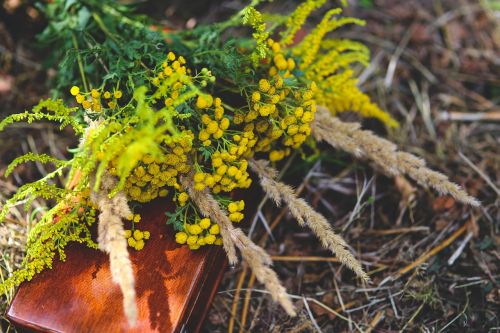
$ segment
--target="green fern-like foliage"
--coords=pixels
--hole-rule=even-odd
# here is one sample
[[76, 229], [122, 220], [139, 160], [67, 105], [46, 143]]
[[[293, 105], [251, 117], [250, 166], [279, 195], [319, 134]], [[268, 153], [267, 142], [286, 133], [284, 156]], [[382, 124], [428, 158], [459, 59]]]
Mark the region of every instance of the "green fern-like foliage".
[[95, 208], [88, 208], [87, 202], [82, 202], [77, 205], [64, 207], [60, 204], [48, 211], [30, 232], [27, 245], [27, 251], [24, 259], [22, 263], [22, 268], [16, 271], [9, 277], [0, 284], [0, 292], [6, 293], [14, 287], [25, 281], [29, 281], [38, 273], [48, 268], [52, 268], [55, 257], [58, 255], [60, 260], [65, 260], [66, 257], [64, 249], [69, 242], [77, 242], [82, 243], [92, 248], [97, 248], [97, 244], [92, 240], [90, 230], [91, 225], [95, 222]]
[[[57, 176], [64, 176], [73, 164], [72, 160], [64, 161], [45, 154], [38, 154], [28, 153], [15, 159], [8, 167], [5, 174], [7, 177], [18, 166], [23, 163], [30, 162], [50, 163], [55, 166], [55, 170], [49, 173], [42, 178], [34, 182], [25, 184], [19, 188], [15, 194], [2, 204], [0, 211], [0, 224], [4, 220], [11, 209], [24, 201], [24, 208], [28, 209], [35, 198], [42, 198], [46, 200], [52, 200], [59, 203], [47, 212], [30, 233], [27, 248], [27, 253], [22, 264], [22, 268], [0, 284], [0, 291], [7, 292], [13, 287], [26, 280], [30, 280], [35, 274], [51, 266], [56, 252], [64, 259], [62, 250], [67, 243], [73, 240], [83, 242], [93, 246], [88, 228], [92, 219], [90, 213], [86, 217], [76, 214], [76, 206], [66, 205], [68, 209], [62, 214], [61, 208], [64, 202], [70, 198], [74, 198], [76, 194], [74, 191], [54, 185]], [[70, 126], [78, 136], [84, 132], [84, 127], [75, 116], [75, 112], [78, 108], [67, 107], [62, 100], [46, 99], [37, 104], [32, 110], [8, 116], [0, 122], [0, 131], [9, 125], [18, 122], [26, 122], [31, 123], [35, 121], [45, 120], [59, 123], [61, 129]], [[77, 219], [89, 219], [87, 224], [76, 223]], [[53, 223], [56, 216], [61, 218], [58, 223]]]
[[266, 42], [269, 37], [269, 32], [266, 31], [266, 25], [263, 20], [262, 14], [253, 7], [249, 6], [244, 9], [243, 14], [242, 22], [244, 25], [248, 25], [252, 27], [254, 31], [252, 36], [255, 41], [255, 47], [251, 55], [252, 60], [255, 64], [261, 59], [265, 58], [270, 52]]
[[9, 164], [5, 172], [5, 177], [8, 177], [18, 165], [28, 162], [49, 163], [50, 163], [57, 167], [63, 167], [67, 162], [53, 157], [49, 155], [45, 154], [35, 154], [29, 151], [28, 153], [18, 157], [13, 161]]
[[65, 106], [64, 102], [61, 100], [46, 99], [41, 101], [30, 111], [10, 115], [0, 122], [0, 131], [3, 131], [6, 126], [16, 122], [26, 122], [30, 124], [35, 121], [44, 120], [52, 121], [60, 123], [60, 129], [70, 125], [76, 133], [80, 134], [84, 132], [84, 128], [75, 117], [75, 113], [79, 108], [72, 108]]

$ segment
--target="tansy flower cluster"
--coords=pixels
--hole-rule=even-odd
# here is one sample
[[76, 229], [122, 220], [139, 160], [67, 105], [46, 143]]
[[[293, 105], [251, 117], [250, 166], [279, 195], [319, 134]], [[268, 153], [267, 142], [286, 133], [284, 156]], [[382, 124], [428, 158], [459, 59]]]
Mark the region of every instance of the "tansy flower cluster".
[[196, 221], [196, 223], [190, 224], [186, 224], [185, 231], [177, 232], [175, 235], [175, 239], [177, 243], [182, 244], [187, 244], [191, 250], [195, 250], [200, 248], [200, 246], [209, 245], [222, 245], [222, 239], [219, 234], [220, 234], [220, 228], [218, 224], [214, 223], [208, 218], [201, 218]]
[[[189, 131], [185, 131], [178, 136], [169, 140], [162, 145], [165, 154], [155, 157], [148, 154], [144, 155], [125, 182], [125, 191], [127, 195], [131, 200], [143, 203], [148, 202], [158, 197], [166, 197], [168, 193], [167, 186], [179, 189], [178, 176], [188, 173], [191, 168], [187, 158], [188, 154], [192, 148], [193, 133]], [[115, 162], [112, 162], [110, 170], [111, 174], [116, 174], [116, 169]]]
[[117, 105], [118, 100], [122, 97], [123, 94], [121, 90], [116, 90], [112, 93], [106, 90], [102, 93], [100, 89], [92, 89], [89, 93], [82, 92], [78, 86], [73, 86], [70, 90], [71, 95], [73, 95], [77, 103], [82, 105], [84, 109], [95, 112], [100, 112], [102, 109], [102, 98], [104, 98], [105, 103], [110, 109], [114, 109]]
[[236, 161], [235, 156], [225, 151], [221, 153], [219, 152], [214, 153], [212, 160], [212, 168], [211, 173], [203, 172], [198, 172], [194, 175], [195, 187], [198, 190], [202, 190], [206, 187], [211, 188], [214, 193], [229, 192], [236, 188], [247, 188], [251, 185], [251, 180], [247, 171], [248, 162], [244, 159], [240, 161]]
[[150, 231], [142, 231], [138, 229], [137, 225], [141, 220], [141, 216], [138, 214], [132, 214], [126, 218], [132, 223], [132, 228], [125, 230], [125, 237], [127, 240], [128, 245], [138, 251], [143, 249], [146, 241], [150, 238]]
[[309, 89], [299, 84], [294, 72], [296, 65], [295, 59], [286, 56], [286, 51], [282, 49], [278, 42], [268, 39], [267, 43], [270, 50], [258, 68], [260, 77], [255, 87], [249, 94], [249, 110], [245, 113], [237, 114], [234, 120], [235, 124], [245, 123], [244, 130], [247, 136], [256, 140], [255, 148], [245, 155], [250, 157], [259, 152], [267, 152], [271, 161], [278, 161], [289, 155], [292, 148], [298, 149], [310, 133], [310, 124], [313, 120], [316, 109], [316, 104], [313, 98], [316, 87], [313, 81]]
[[208, 113], [203, 113], [201, 117], [201, 121], [203, 125], [202, 129], [197, 136], [204, 146], [211, 146], [211, 138], [216, 140], [220, 139], [224, 135], [224, 131], [228, 129], [230, 125], [230, 119], [224, 116], [224, 110], [221, 99], [217, 97], [215, 99], [210, 95], [202, 95], [197, 97], [196, 105], [197, 109], [205, 111], [213, 106], [213, 114], [212, 118]]
[[227, 209], [229, 213], [229, 219], [234, 222], [239, 222], [244, 218], [244, 214], [241, 212], [243, 211], [245, 207], [245, 202], [242, 200], [240, 200], [236, 202], [230, 202], [227, 207]]

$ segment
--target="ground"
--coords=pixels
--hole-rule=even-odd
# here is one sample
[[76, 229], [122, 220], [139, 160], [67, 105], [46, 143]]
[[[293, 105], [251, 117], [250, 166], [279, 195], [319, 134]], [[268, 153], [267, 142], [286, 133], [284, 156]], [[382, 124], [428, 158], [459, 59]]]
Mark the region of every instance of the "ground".
[[[373, 170], [369, 164], [325, 147], [320, 160], [298, 163], [300, 156], [286, 164], [285, 180], [294, 184], [302, 196], [328, 217], [352, 247], [370, 274], [373, 283], [363, 284], [326, 252], [310, 233], [298, 226], [284, 209], [275, 207], [264, 198], [257, 218], [249, 217], [247, 223], [253, 239], [274, 256], [274, 266], [301, 313], [297, 318], [289, 318], [269, 297], [244, 264], [228, 269], [203, 328], [207, 332], [270, 332], [348, 331], [379, 332], [406, 331], [439, 332], [443, 331], [500, 332], [499, 246], [500, 196], [500, 38], [499, 15], [489, 3], [469, 0], [439, 1], [351, 1], [347, 14], [366, 19], [366, 26], [340, 31], [342, 36], [365, 42], [372, 51], [372, 63], [360, 74], [360, 84], [376, 102], [401, 122], [399, 129], [388, 132], [376, 121], [364, 120], [363, 126], [396, 142], [400, 148], [424, 158], [430, 166], [446, 174], [482, 201], [482, 207], [475, 209], [464, 206], [447, 197], [441, 197], [402, 178], [387, 178]], [[43, 68], [43, 52], [36, 48], [34, 36], [45, 24], [32, 7], [7, 0], [0, 11], [0, 116], [21, 111], [49, 94], [47, 82], [53, 75], [53, 70]], [[49, 125], [42, 125], [31, 131], [19, 126], [0, 135], [0, 176], [14, 156], [32, 149], [64, 156], [73, 139]], [[178, 28], [225, 17], [242, 4], [238, 1], [200, 2], [200, 6], [182, 6], [182, 1], [173, 1], [168, 5], [152, 1], [142, 10], [156, 13], [157, 18], [170, 21]], [[37, 211], [26, 213], [19, 209], [8, 223], [0, 225], [1, 277], [6, 276], [20, 261], [27, 230]], [[7, 197], [22, 183], [45, 171], [41, 166], [20, 169], [10, 178], [0, 178], [0, 199]], [[277, 1], [265, 5], [275, 10], [287, 9], [283, 2]], [[342, 119], [357, 120], [353, 115], [345, 114]], [[2, 298], [2, 313], [8, 299]], [[8, 324], [4, 322], [1, 330], [7, 330]], [[273, 232], [266, 233], [265, 223]], [[40, 201], [39, 208], [48, 204]]]

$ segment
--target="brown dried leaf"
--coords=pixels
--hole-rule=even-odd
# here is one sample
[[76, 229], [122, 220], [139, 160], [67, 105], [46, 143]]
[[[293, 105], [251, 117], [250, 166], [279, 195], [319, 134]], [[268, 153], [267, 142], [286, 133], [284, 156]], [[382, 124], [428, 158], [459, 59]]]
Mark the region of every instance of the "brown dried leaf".
[[0, 78], [0, 94], [2, 94], [9, 93], [11, 90], [12, 89], [13, 77], [9, 75], [1, 75]]
[[432, 205], [434, 211], [438, 212], [440, 211], [449, 210], [455, 206], [456, 202], [451, 196], [442, 196], [435, 199]]
[[396, 176], [394, 180], [395, 181], [395, 185], [399, 192], [401, 193], [402, 199], [401, 201], [406, 205], [412, 201], [414, 200], [416, 190], [415, 188], [405, 177], [401, 176]]

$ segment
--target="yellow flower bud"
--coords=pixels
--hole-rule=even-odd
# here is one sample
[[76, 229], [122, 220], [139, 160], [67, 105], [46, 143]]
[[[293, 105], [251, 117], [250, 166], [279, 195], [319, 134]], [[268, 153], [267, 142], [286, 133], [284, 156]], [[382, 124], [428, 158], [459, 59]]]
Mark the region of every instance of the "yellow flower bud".
[[178, 200], [180, 203], [184, 203], [188, 201], [189, 197], [187, 193], [185, 192], [181, 192], [178, 196]]
[[197, 235], [201, 233], [202, 232], [202, 228], [198, 225], [196, 224], [192, 224], [194, 225], [189, 225], [186, 227], [189, 233], [194, 234], [192, 235]]
[[194, 181], [198, 183], [204, 182], [203, 181], [205, 178], [205, 174], [202, 172], [198, 172], [196, 173], [195, 173], [194, 177]]
[[234, 202], [230, 202], [232, 203], [229, 203], [228, 207], [228, 211], [231, 213], [233, 213], [237, 211], [238, 209], [238, 205]]
[[177, 243], [181, 244], [185, 244], [188, 238], [188, 235], [184, 232], [179, 232], [175, 234], [175, 239]]
[[204, 218], [200, 220], [199, 225], [202, 229], [208, 229], [210, 227], [211, 223], [210, 219], [208, 218]]
[[215, 224], [211, 226], [209, 230], [209, 233], [213, 235], [218, 235], [220, 232], [220, 228], [218, 224]]
[[273, 52], [276, 53], [280, 52], [280, 44], [276, 42], [274, 42], [271, 47]]
[[220, 128], [223, 130], [225, 130], [229, 128], [230, 122], [228, 118], [223, 118], [220, 123]]
[[216, 240], [216, 236], [214, 235], [206, 235], [204, 239], [206, 244], [214, 244], [214, 243]]
[[188, 245], [192, 245], [196, 244], [198, 237], [198, 236], [193, 235], [188, 237], [187, 238], [186, 242]]
[[205, 179], [205, 184], [209, 187], [213, 187], [215, 184], [215, 180], [213, 176], [209, 175], [207, 175], [207, 177]]
[[131, 237], [127, 239], [127, 242], [130, 247], [135, 247], [136, 243], [136, 240], [133, 238]]
[[302, 122], [307, 123], [311, 122], [314, 118], [314, 116], [311, 112], [307, 111], [303, 113], [302, 119], [301, 117]]
[[271, 86], [268, 80], [265, 79], [261, 79], [259, 82], [259, 90], [263, 92], [267, 92], [270, 88]]
[[205, 187], [205, 184], [201, 183], [196, 183], [194, 187], [197, 191], [201, 191], [205, 189], [206, 185]]
[[217, 157], [212, 159], [212, 166], [215, 168], [220, 167], [223, 163], [222, 159], [219, 157]]
[[80, 92], [80, 91], [79, 87], [75, 86], [72, 86], [70, 90], [71, 95], [75, 96], [79, 94]]
[[211, 121], [207, 126], [207, 127], [206, 131], [210, 134], [212, 134], [216, 133], [219, 128], [217, 122], [215, 121]]
[[138, 230], [135, 230], [133, 234], [133, 236], [136, 240], [140, 240], [143, 239], [143, 235], [142, 231]]
[[143, 249], [145, 244], [144, 242], [145, 241], [141, 239], [141, 240], [136, 241], [136, 243], [134, 247], [137, 251], [139, 251]]

